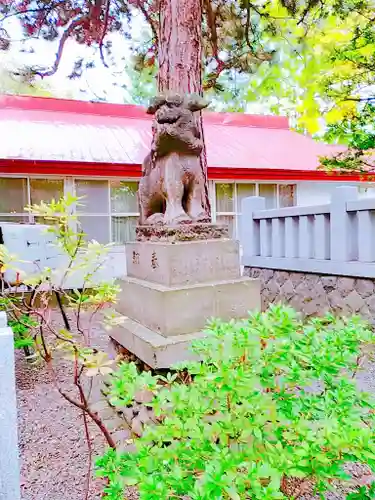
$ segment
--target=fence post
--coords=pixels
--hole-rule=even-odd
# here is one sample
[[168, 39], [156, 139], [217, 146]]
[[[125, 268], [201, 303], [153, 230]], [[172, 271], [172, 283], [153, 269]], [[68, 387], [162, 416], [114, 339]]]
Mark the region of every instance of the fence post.
[[13, 332], [7, 325], [7, 318], [5, 312], [0, 312], [0, 500], [20, 500], [20, 486], [17, 425], [17, 411], [16, 394]]
[[358, 191], [356, 187], [348, 186], [344, 186], [342, 187], [338, 187], [334, 190], [331, 201], [331, 209], [330, 220], [331, 232], [330, 237], [331, 253], [330, 251], [331, 260], [344, 262], [352, 260], [356, 257], [353, 254], [353, 242], [354, 234], [352, 231], [353, 221], [346, 209], [346, 205], [348, 201], [355, 201], [358, 197]]
[[253, 213], [256, 211], [265, 209], [265, 198], [261, 197], [247, 197], [242, 200], [241, 207], [241, 214], [239, 220], [239, 229], [240, 243], [242, 247], [243, 257], [242, 263], [245, 265], [249, 265], [247, 259], [260, 254], [260, 226], [259, 221], [253, 221]]

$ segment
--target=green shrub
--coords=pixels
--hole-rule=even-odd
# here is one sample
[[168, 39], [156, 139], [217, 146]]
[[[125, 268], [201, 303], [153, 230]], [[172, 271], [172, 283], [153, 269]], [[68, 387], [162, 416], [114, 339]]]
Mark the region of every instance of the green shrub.
[[[111, 402], [118, 407], [131, 404], [135, 393], [142, 389], [152, 390], [155, 396], [150, 404], [161, 421], [159, 425], [147, 426], [142, 437], [137, 440], [137, 452], [119, 455], [112, 449], [98, 461], [98, 474], [109, 479], [106, 498], [111, 500], [123, 498], [125, 485], [137, 485], [141, 500], [186, 498], [197, 500], [299, 498], [306, 484], [313, 484], [317, 493], [329, 489], [333, 479], [350, 479], [342, 468], [346, 462], [362, 462], [375, 470], [374, 402], [368, 395], [357, 388], [354, 376], [375, 340], [374, 332], [358, 318], [339, 319], [332, 316], [310, 319], [305, 322], [290, 308], [275, 305], [265, 313], [252, 313], [247, 321], [224, 323], [216, 320], [209, 325], [209, 336], [193, 347], [203, 361], [189, 363], [190, 383], [181, 383], [182, 371], [167, 380], [147, 373], [138, 374], [135, 365], [123, 363], [112, 378]], [[290, 483], [297, 485], [292, 493], [287, 491]]]
[[0, 292], [0, 311], [4, 311], [7, 312], [8, 318], [8, 324], [12, 329], [14, 337], [14, 347], [17, 349], [29, 349], [34, 347], [34, 341], [32, 333], [33, 330], [37, 325], [34, 319], [27, 314], [23, 313], [21, 309], [22, 305], [22, 301], [19, 297], [8, 295], [3, 297]]

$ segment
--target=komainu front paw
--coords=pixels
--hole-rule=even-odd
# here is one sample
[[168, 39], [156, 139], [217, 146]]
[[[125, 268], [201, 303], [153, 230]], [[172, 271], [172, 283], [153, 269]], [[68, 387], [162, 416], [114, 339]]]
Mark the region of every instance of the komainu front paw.
[[188, 224], [192, 223], [192, 220], [189, 215], [188, 215], [184, 212], [177, 214], [168, 214], [166, 213], [164, 217], [164, 223], [167, 225], [171, 226], [183, 224]]
[[162, 225], [165, 223], [164, 220], [164, 214], [162, 213], [155, 213], [148, 217], [145, 222], [145, 225]]

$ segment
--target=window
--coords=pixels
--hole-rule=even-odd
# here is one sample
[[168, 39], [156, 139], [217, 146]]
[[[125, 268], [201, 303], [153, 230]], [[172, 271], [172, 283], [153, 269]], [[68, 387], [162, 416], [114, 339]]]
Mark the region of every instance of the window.
[[75, 180], [75, 192], [77, 197], [81, 198], [77, 207], [78, 219], [81, 228], [88, 240], [94, 240], [104, 244], [109, 243], [110, 239], [109, 202], [109, 194], [108, 181], [104, 180]]
[[216, 189], [216, 222], [227, 225], [229, 230], [229, 234], [231, 237], [235, 237], [235, 184], [231, 183], [221, 184], [217, 183], [215, 187]]
[[242, 200], [248, 197], [255, 196], [256, 194], [256, 185], [254, 184], [237, 184], [237, 213], [240, 214], [241, 212], [241, 208]]
[[105, 244], [109, 243], [109, 220], [108, 216], [99, 216], [97, 215], [93, 216], [85, 215], [79, 217], [78, 220], [80, 224], [80, 228], [83, 232], [87, 240], [94, 240], [100, 243]]
[[63, 196], [64, 192], [64, 179], [49, 179], [35, 178], [31, 179], [25, 178], [0, 178], [0, 221], [4, 222], [25, 223], [31, 223], [35, 222], [47, 224], [52, 222], [45, 220], [41, 217], [35, 217], [24, 209], [30, 204], [40, 204], [42, 201], [49, 202], [53, 199], [57, 200]]
[[110, 189], [111, 197], [111, 231], [112, 241], [119, 244], [123, 244], [129, 241], [135, 241], [135, 229], [138, 219], [138, 205], [137, 196], [138, 184], [137, 182], [115, 181], [111, 181]]
[[112, 241], [119, 244], [123, 244], [131, 241], [135, 241], [136, 233], [135, 229], [138, 221], [138, 216], [126, 217], [114, 216], [116, 217], [112, 217]]
[[75, 179], [75, 192], [77, 197], [82, 197], [77, 208], [78, 218], [81, 227], [89, 240], [94, 239], [101, 243], [107, 243], [111, 242], [121, 244], [135, 240], [135, 228], [138, 218], [138, 211], [137, 196], [138, 182], [115, 180], [111, 181], [101, 180], [87, 180]]
[[238, 216], [240, 212], [242, 200], [247, 197], [256, 195], [256, 185], [253, 183], [216, 183], [216, 222], [228, 225], [229, 231], [229, 235], [234, 238], [235, 238], [238, 232]]
[[39, 204], [43, 201], [47, 203], [51, 202], [53, 200], [51, 199], [58, 200], [64, 195], [64, 181], [61, 179], [30, 179], [30, 198], [31, 204]]
[[[64, 194], [64, 179], [29, 179], [30, 193], [30, 201], [32, 205], [37, 204], [39, 205], [42, 202], [49, 203], [53, 200], [59, 200]], [[34, 216], [31, 221], [36, 223], [49, 225], [53, 221], [43, 218], [45, 217]]]
[[22, 222], [27, 223], [29, 220], [29, 216], [25, 209], [25, 207], [29, 204], [27, 179], [23, 178], [0, 178], [0, 220], [3, 222], [11, 222], [18, 223]]
[[265, 198], [265, 202], [266, 208], [267, 209], [277, 208], [277, 185], [275, 184], [259, 184], [259, 196]]
[[111, 212], [120, 214], [121, 213], [138, 213], [138, 207], [137, 196], [138, 184], [137, 182], [115, 181], [111, 181]]
[[241, 208], [242, 200], [248, 197], [255, 196], [260, 196], [265, 198], [266, 202], [266, 209], [291, 206], [295, 205], [295, 185], [244, 183], [215, 183], [216, 221], [229, 225], [229, 234], [233, 237], [238, 237], [238, 232], [239, 216], [241, 213]]
[[296, 192], [295, 185], [279, 185], [279, 204], [280, 208], [289, 207], [296, 205]]
[[109, 198], [108, 181], [104, 180], [75, 180], [75, 192], [77, 197], [81, 198], [77, 207], [77, 212], [87, 214], [108, 214], [109, 206]]
[[226, 183], [228, 184], [216, 184], [216, 213], [231, 213], [235, 212], [234, 207], [235, 203], [234, 202], [234, 184]]

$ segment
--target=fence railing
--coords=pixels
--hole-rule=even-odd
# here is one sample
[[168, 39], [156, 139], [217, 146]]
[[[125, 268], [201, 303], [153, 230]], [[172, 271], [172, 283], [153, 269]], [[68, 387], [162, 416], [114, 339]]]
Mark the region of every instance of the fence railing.
[[7, 325], [7, 320], [5, 312], [0, 312], [0, 500], [20, 500], [20, 488], [19, 465], [18, 447], [17, 430], [17, 412], [16, 397], [14, 353], [13, 332]]
[[302, 206], [265, 210], [265, 199], [260, 197], [245, 198], [242, 202], [242, 213], [240, 219], [240, 240], [243, 251], [242, 264], [246, 266], [325, 274], [375, 278], [375, 198], [358, 199], [357, 187], [337, 187], [334, 192], [330, 203], [308, 207]]

